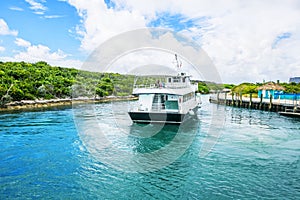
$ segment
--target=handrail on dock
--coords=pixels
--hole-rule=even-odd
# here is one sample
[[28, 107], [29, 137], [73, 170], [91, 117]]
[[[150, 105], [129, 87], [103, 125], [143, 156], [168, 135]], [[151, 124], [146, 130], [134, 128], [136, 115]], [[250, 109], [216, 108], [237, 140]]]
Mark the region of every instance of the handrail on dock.
[[299, 109], [300, 111], [300, 98], [299, 100], [279, 99], [273, 99], [272, 94], [269, 99], [263, 98], [252, 98], [252, 95], [249, 97], [240, 96], [236, 95], [231, 95], [227, 93], [218, 93], [210, 96], [210, 102], [213, 103], [236, 107], [249, 108], [253, 109], [266, 110], [277, 112], [284, 111], [287, 109]]

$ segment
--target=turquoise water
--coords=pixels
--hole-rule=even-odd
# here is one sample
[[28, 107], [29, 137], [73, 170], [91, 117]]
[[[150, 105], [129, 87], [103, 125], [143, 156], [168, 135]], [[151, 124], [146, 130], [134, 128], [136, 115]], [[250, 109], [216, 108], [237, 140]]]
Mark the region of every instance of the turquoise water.
[[[0, 199], [156, 199], [300, 199], [300, 120], [280, 116], [276, 113], [272, 113], [253, 110], [240, 109], [209, 104], [204, 96], [202, 108], [197, 112], [197, 118], [192, 118], [186, 125], [179, 127], [168, 125], [162, 127], [158, 125], [143, 125], [129, 124], [124, 113], [116, 113], [119, 107], [127, 107], [127, 102], [97, 104], [94, 107], [100, 129], [104, 131], [111, 144], [119, 148], [113, 149], [108, 146], [98, 146], [99, 138], [87, 140], [84, 134], [76, 131], [85, 126], [91, 128], [89, 121], [92, 117], [84, 106], [79, 106], [73, 109], [69, 108], [30, 112], [1, 113], [0, 119]], [[127, 155], [147, 155], [169, 146], [173, 142], [178, 148], [169, 150], [164, 159], [174, 160], [170, 165], [166, 162], [164, 167], [155, 170], [151, 169], [151, 164], [160, 160], [160, 154], [157, 160], [147, 156], [130, 163]], [[209, 154], [204, 157], [199, 155], [209, 136], [209, 130], [219, 131], [214, 140], [215, 144]], [[224, 124], [222, 128], [212, 127], [212, 119], [220, 113], [224, 113]], [[214, 108], [219, 112], [211, 112]], [[116, 165], [124, 162], [124, 166]], [[157, 133], [151, 136], [153, 130]]]

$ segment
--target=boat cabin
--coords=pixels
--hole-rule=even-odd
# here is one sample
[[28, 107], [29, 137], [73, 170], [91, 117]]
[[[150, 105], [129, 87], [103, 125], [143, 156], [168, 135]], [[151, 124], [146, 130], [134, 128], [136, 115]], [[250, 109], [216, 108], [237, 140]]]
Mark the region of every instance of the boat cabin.
[[182, 104], [192, 99], [195, 99], [195, 91], [191, 84], [190, 80], [190, 76], [188, 76], [184, 73], [181, 73], [176, 76], [171, 76], [163, 77], [159, 79], [155, 79], [151, 80], [156, 82], [155, 83], [138, 85], [134, 86], [133, 94], [139, 96], [138, 107], [138, 111], [144, 111], [148, 112], [150, 111], [176, 112], [180, 111]]

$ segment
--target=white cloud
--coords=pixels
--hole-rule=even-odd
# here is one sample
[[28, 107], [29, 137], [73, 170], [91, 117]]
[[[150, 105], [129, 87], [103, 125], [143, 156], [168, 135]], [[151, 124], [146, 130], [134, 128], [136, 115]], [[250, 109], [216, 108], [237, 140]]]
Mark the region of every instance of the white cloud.
[[13, 6], [9, 8], [10, 10], [19, 11], [24, 11], [24, 9], [19, 7]]
[[14, 30], [10, 30], [7, 24], [4, 20], [5, 19], [1, 19], [0, 17], [0, 35], [11, 35], [15, 36], [19, 33], [18, 32]]
[[1, 52], [5, 51], [5, 47], [1, 46], [0, 47], [0, 52]]
[[31, 43], [30, 42], [25, 40], [21, 38], [16, 38], [15, 43], [17, 46], [24, 47], [30, 47], [31, 45]]
[[[178, 69], [174, 54], [157, 49], [154, 50], [150, 49], [141, 49], [138, 51], [134, 51], [129, 54], [124, 55], [117, 60], [109, 66], [108, 72], [120, 73], [125, 74], [129, 74], [137, 70], [141, 75], [144, 69], [147, 72], [147, 69], [152, 72], [147, 74], [160, 74], [162, 71], [152, 71], [151, 66], [158, 65], [165, 66], [172, 71], [182, 70], [188, 74], [192, 75], [192, 79], [201, 80], [208, 73], [202, 74], [198, 73], [197, 70], [182, 58], [178, 57], [179, 62], [177, 63], [182, 66]], [[212, 80], [217, 80], [216, 78]]]
[[[136, 0], [114, 0], [114, 5], [109, 9], [102, 0], [83, 1], [79, 0], [69, 0], [68, 3], [76, 8], [82, 20], [80, 24], [77, 28], [77, 34], [81, 36], [81, 48], [90, 52], [102, 42], [111, 37], [122, 32], [145, 26], [158, 19], [162, 20], [158, 25], [170, 24], [178, 27], [189, 20], [192, 20], [191, 24], [179, 31], [187, 36], [195, 38], [212, 59], [219, 71], [224, 82], [231, 82], [235, 83], [247, 81], [252, 82], [267, 80], [276, 80], [287, 81], [290, 76], [300, 76], [300, 4], [298, 0], [251, 1], [229, 0], [225, 1], [221, 0], [212, 1], [208, 0], [174, 1], [176, 0], [154, 0], [150, 1]], [[183, 18], [179, 22], [175, 22], [168, 18], [162, 19], [164, 15], [176, 16], [177, 14]], [[276, 42], [280, 36], [286, 33], [290, 34], [289, 38]]]
[[83, 0], [69, 0], [68, 2], [77, 9], [79, 15], [82, 19], [81, 24], [76, 27], [76, 32], [81, 38], [81, 48], [84, 50], [89, 52], [93, 50], [104, 41], [113, 36], [122, 32], [128, 31], [134, 29], [144, 27], [146, 26], [146, 21], [144, 17], [137, 10], [133, 11], [123, 10], [115, 10], [107, 8], [107, 7], [103, 0], [81, 1]]
[[[236, 8], [221, 16], [213, 18], [210, 21], [214, 27], [212, 31], [204, 34], [203, 43], [203, 47], [208, 53], [214, 61], [223, 77], [224, 82], [242, 82], [246, 81], [251, 82], [261, 82], [263, 79], [268, 80], [275, 80], [280, 79], [283, 81], [287, 81], [289, 77], [295, 73], [300, 75], [300, 65], [297, 70], [291, 67], [300, 61], [299, 56], [293, 55], [292, 51], [300, 51], [299, 40], [300, 33], [299, 30], [300, 25], [299, 21], [300, 17], [299, 7], [287, 2], [281, 3], [277, 1], [272, 2], [264, 1], [259, 2], [251, 1], [243, 4], [236, 3]], [[287, 32], [291, 34], [291, 38], [280, 42], [286, 44], [290, 43], [290, 48], [284, 48], [279, 44], [274, 50], [272, 46], [277, 37]]]
[[82, 64], [82, 62], [78, 60], [72, 59], [70, 58], [71, 56], [63, 52], [62, 50], [58, 49], [59, 50], [53, 52], [49, 47], [40, 44], [38, 45], [32, 45], [30, 42], [20, 38], [17, 38], [15, 41], [16, 44], [21, 47], [25, 47], [25, 50], [20, 51], [12, 57], [0, 57], [1, 62], [2, 61], [19, 61], [32, 62], [32, 63], [40, 61], [45, 61], [50, 64], [54, 66], [69, 67], [80, 68]]
[[30, 3], [30, 9], [36, 12], [33, 13], [38, 14], [44, 14], [44, 13], [47, 9], [47, 7], [46, 7], [42, 4], [44, 1], [39, 2], [35, 0], [25, 0], [29, 5]]
[[41, 15], [45, 14], [44, 13], [44, 11], [35, 11], [34, 14]]
[[[121, 0], [117, 0], [117, 4], [132, 10], [138, 10], [146, 16], [159, 16], [158, 13], [167, 13], [171, 15], [180, 14], [191, 20], [195, 23], [192, 27], [182, 30], [181, 32], [196, 39], [212, 59], [217, 67], [225, 82], [261, 81], [264, 79], [272, 80], [280, 79], [286, 82], [290, 76], [300, 75], [300, 57], [293, 52], [300, 52], [299, 40], [300, 36], [300, 6], [299, 2], [291, 0], [285, 1], [240, 1], [236, 0], [224, 1], [215, 1], [212, 5], [212, 1], [190, 1], [188, 2], [167, 0], [163, 2], [159, 1], [155, 1], [147, 2], [135, 0], [129, 0], [125, 2]], [[278, 36], [284, 33], [290, 33], [291, 37], [287, 40], [281, 41], [283, 45], [279, 45], [273, 50], [272, 45]], [[205, 17], [204, 21], [196, 20]], [[290, 48], [284, 48], [285, 43]]]
[[59, 50], [56, 52], [51, 52], [49, 47], [42, 45], [30, 45], [32, 46], [28, 46], [25, 52], [21, 52], [16, 55], [15, 58], [17, 58], [19, 60], [33, 61], [33, 62], [41, 60], [41, 59], [44, 60], [46, 59], [51, 61], [52, 60], [59, 60], [63, 59], [67, 57], [66, 53], [65, 55], [61, 50]]
[[72, 60], [68, 59], [68, 55], [63, 52], [64, 51], [59, 50], [52, 52], [49, 47], [42, 45], [32, 45], [28, 47], [27, 47], [26, 51], [22, 52], [19, 53], [14, 56], [15, 59], [19, 61], [36, 62], [41, 61], [45, 61], [52, 65], [60, 66], [65, 67], [73, 67], [78, 68], [81, 66], [81, 62], [77, 60]]
[[44, 18], [49, 19], [61, 18], [65, 16], [61, 15], [47, 15], [45, 16], [44, 17]]

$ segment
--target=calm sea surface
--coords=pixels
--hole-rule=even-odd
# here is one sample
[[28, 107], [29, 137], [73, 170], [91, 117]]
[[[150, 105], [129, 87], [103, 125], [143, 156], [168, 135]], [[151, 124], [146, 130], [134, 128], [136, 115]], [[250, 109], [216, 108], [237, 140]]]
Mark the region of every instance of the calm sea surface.
[[[207, 97], [203, 97], [203, 107], [198, 112], [196, 116], [180, 127], [172, 125], [139, 125], [129, 123], [127, 114], [123, 110], [127, 109], [128, 102], [108, 103], [97, 104], [92, 106], [93, 112], [90, 112], [91, 107], [84, 105], [79, 105], [73, 108], [55, 109], [40, 111], [5, 113], [0, 113], [0, 199], [300, 199], [300, 120], [280, 116], [276, 113], [234, 108], [214, 105], [207, 102]], [[217, 117], [220, 113], [224, 116], [221, 127], [216, 127], [213, 121], [221, 121]], [[208, 149], [209, 154], [201, 156], [201, 149]]]

